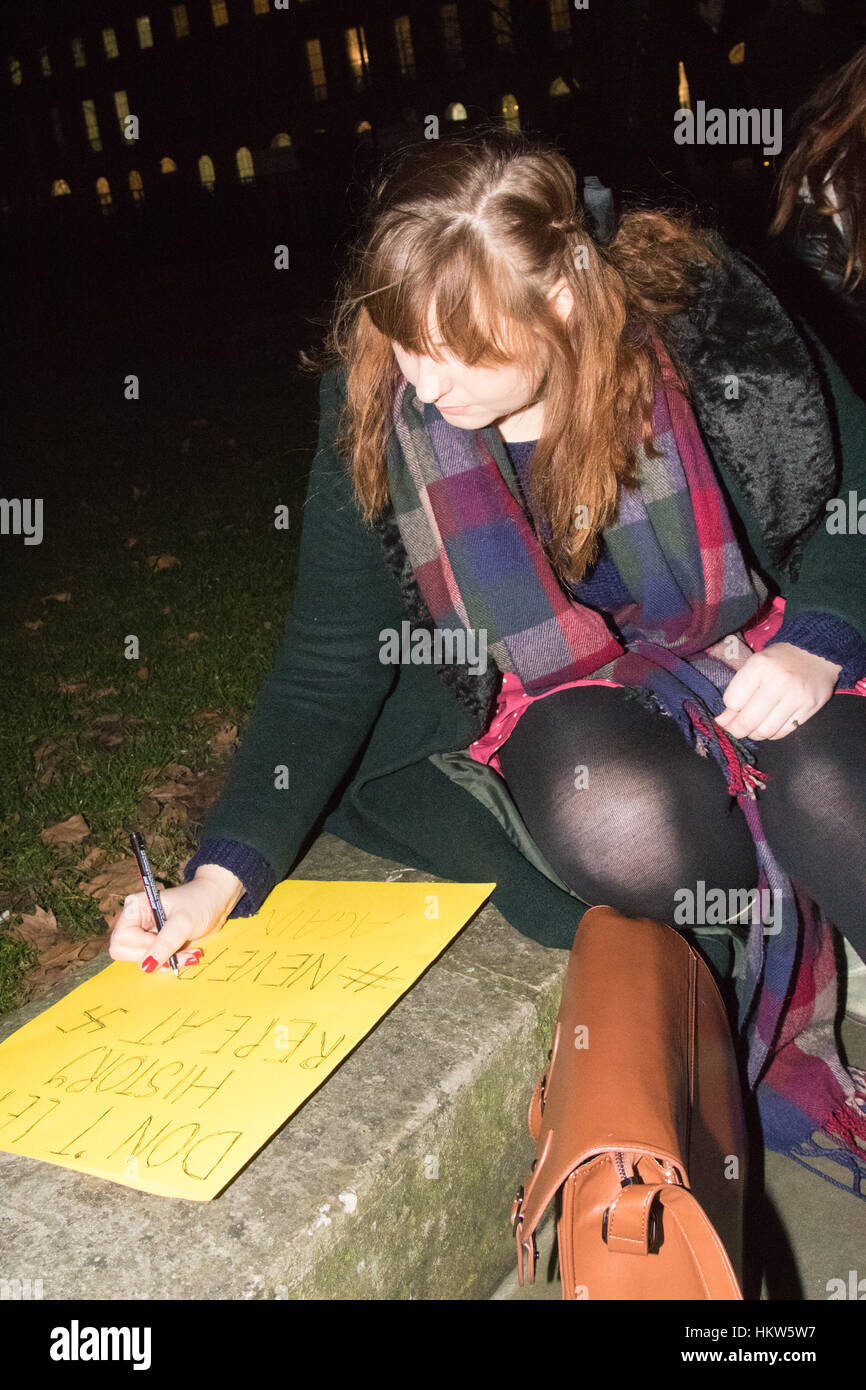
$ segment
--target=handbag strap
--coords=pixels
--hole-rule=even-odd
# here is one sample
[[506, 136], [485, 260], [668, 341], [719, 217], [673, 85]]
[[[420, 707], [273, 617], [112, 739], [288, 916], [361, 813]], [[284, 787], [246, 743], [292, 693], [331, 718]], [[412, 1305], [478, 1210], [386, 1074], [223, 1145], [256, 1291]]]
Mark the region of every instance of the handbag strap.
[[669, 1218], [676, 1222], [687, 1242], [694, 1261], [695, 1268], [704, 1286], [706, 1299], [743, 1299], [743, 1294], [724, 1245], [700, 1204], [688, 1188], [664, 1184], [630, 1185], [615, 1197], [608, 1211], [607, 1244], [612, 1251], [641, 1256], [650, 1254], [649, 1237], [651, 1211], [656, 1201], [663, 1206]]

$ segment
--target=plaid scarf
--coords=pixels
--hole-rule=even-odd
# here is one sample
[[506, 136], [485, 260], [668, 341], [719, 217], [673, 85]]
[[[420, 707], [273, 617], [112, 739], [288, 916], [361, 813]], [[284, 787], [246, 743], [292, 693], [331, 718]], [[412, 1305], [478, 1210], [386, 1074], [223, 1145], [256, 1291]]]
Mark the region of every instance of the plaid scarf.
[[[833, 1031], [838, 995], [832, 924], [778, 866], [762, 830], [756, 794], [769, 778], [754, 765], [756, 743], [726, 734], [713, 720], [724, 708], [723, 692], [737, 668], [723, 641], [756, 615], [768, 593], [759, 576], [747, 568], [689, 404], [670, 386], [674, 371], [659, 339], [653, 340], [659, 365], [653, 415], [654, 444], [662, 456], [649, 459], [637, 440], [640, 488], [622, 490], [617, 522], [602, 532], [610, 553], [635, 600], [612, 614], [625, 645], [615, 639], [602, 615], [582, 604], [560, 584], [534, 530], [516, 469], [493, 456], [481, 432], [455, 427], [431, 405], [422, 404], [403, 376], [396, 390], [387, 459], [391, 500], [406, 552], [436, 628], [485, 633], [488, 650], [499, 669], [515, 672], [529, 694], [569, 681], [603, 677], [626, 687], [629, 696], [674, 719], [694, 751], [717, 761], [752, 833], [760, 873], [738, 991], [739, 1029], [747, 1050], [747, 1076], [758, 1106], [766, 1146], [793, 1158], [834, 1184], [866, 1199], [866, 1072], [843, 1064]], [[833, 1160], [850, 1170], [851, 1182], [839, 1182], [806, 1159]], [[771, 927], [755, 904], [775, 903]]]

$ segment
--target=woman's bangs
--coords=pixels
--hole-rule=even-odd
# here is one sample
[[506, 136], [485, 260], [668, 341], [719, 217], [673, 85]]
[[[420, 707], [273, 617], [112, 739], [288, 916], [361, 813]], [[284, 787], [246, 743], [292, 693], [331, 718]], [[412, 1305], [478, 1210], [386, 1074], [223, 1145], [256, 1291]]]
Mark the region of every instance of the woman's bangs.
[[376, 329], [406, 352], [440, 361], [443, 346], [455, 358], [464, 365], [494, 368], [513, 364], [524, 356], [531, 343], [531, 334], [506, 313], [490, 293], [479, 293], [479, 285], [467, 294], [464, 281], [440, 274], [431, 288], [427, 277], [404, 277], [396, 284], [392, 283], [368, 299], [367, 308]]

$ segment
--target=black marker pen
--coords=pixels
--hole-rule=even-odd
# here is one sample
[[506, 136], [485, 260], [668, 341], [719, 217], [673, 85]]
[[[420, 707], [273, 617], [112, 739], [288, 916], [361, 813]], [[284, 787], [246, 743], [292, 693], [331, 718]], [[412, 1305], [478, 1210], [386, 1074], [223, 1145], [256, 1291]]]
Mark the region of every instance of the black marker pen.
[[[137, 832], [130, 832], [130, 839], [131, 846], [136, 858], [143, 885], [157, 925], [157, 933], [166, 925], [166, 919], [146, 853], [143, 837]], [[169, 961], [173, 974], [178, 977], [178, 964], [176, 954], [172, 954]]]

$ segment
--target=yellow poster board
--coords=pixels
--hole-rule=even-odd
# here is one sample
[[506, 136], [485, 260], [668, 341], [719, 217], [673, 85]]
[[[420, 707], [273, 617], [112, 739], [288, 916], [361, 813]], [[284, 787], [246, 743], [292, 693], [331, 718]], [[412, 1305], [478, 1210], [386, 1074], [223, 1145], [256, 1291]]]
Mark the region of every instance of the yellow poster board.
[[144, 975], [137, 962], [114, 962], [0, 1044], [0, 1149], [95, 1175], [145, 1192], [195, 1200], [213, 1199], [298, 1107], [348, 1055], [454, 937], [492, 892], [495, 884], [285, 880], [277, 886], [256, 916], [231, 920], [203, 945], [200, 964]]

